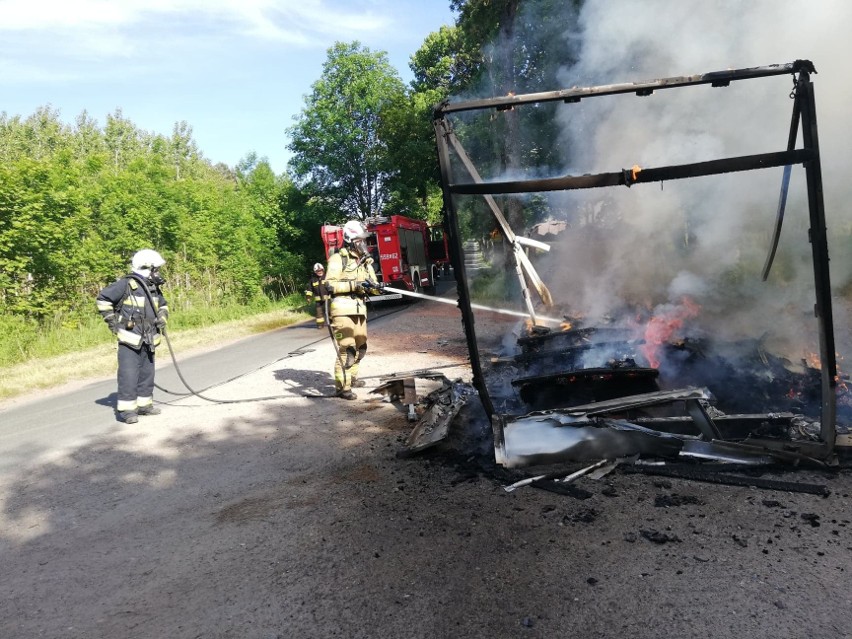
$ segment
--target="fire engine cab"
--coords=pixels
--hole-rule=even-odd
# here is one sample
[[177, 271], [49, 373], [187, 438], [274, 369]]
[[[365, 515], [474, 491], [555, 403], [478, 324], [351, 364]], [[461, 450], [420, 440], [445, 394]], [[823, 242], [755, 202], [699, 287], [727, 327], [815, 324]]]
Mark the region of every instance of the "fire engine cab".
[[[446, 262], [445, 242], [432, 241], [436, 229], [431, 229], [426, 221], [397, 215], [367, 218], [364, 223], [369, 235], [366, 241], [377, 277], [386, 285], [385, 294], [378, 296], [369, 296], [372, 301], [401, 299], [402, 295], [392, 292], [392, 287], [418, 293], [435, 294], [436, 281]], [[343, 246], [342, 226], [325, 224], [320, 228], [327, 257]], [[444, 249], [441, 254], [435, 255], [434, 251]]]

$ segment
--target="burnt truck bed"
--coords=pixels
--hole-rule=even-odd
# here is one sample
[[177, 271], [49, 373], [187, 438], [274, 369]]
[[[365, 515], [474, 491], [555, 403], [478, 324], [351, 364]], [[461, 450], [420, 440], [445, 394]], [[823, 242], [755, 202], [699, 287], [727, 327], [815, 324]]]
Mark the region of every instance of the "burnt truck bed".
[[[435, 107], [434, 121], [450, 249], [476, 390], [494, 429], [496, 459], [507, 466], [566, 459], [610, 458], [634, 453], [667, 455], [675, 454], [727, 458], [734, 446], [736, 458], [833, 462], [838, 433], [838, 394], [844, 386], [837, 368], [815, 103], [811, 77], [816, 71], [808, 59], [790, 63], [653, 80], [457, 102], [445, 102]], [[548, 316], [555, 307], [572, 301], [555, 299], [530, 257], [531, 250], [547, 251], [550, 247], [525, 237], [522, 229], [512, 227], [523, 215], [506, 213], [505, 206], [523, 207], [525, 200], [511, 196], [635, 185], [785, 167], [775, 226], [762, 275], [767, 280], [779, 243], [791, 167], [803, 166], [807, 191], [808, 237], [813, 274], [814, 322], [819, 348], [812, 366], [773, 353], [758, 339], [731, 342], [712, 334], [691, 335], [686, 328], [676, 338], [650, 331], [652, 318], [637, 307], [634, 324], [589, 325], [558, 330]], [[657, 92], [708, 85], [719, 88], [781, 75], [793, 77], [792, 109], [787, 148], [677, 165], [623, 169], [604, 173], [516, 179], [518, 169], [484, 179], [453, 128], [454, 119], [479, 110], [518, 122], [520, 109], [552, 102], [560, 109], [603, 96], [649, 96]], [[468, 216], [484, 211], [500, 239], [506, 260], [497, 277], [517, 276], [516, 284], [506, 289], [515, 291], [530, 317], [510, 354], [486, 359], [481, 356], [469, 279], [481, 277], [481, 267], [468, 276], [464, 254], [474, 242], [459, 225], [460, 206]], [[848, 402], [842, 402], [841, 417], [848, 420]], [[560, 269], [560, 278], [573, 274]], [[481, 197], [476, 207], [467, 203]]]

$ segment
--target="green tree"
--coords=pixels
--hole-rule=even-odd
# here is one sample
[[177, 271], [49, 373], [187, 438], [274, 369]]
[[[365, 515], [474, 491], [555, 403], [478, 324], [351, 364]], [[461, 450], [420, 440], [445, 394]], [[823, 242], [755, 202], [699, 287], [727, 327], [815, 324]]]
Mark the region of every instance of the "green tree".
[[287, 146], [293, 154], [290, 166], [298, 182], [325, 204], [337, 209], [343, 217], [365, 218], [381, 212], [389, 196], [389, 180], [397, 170], [390, 160], [383, 122], [390, 109], [406, 98], [405, 87], [397, 72], [389, 63], [385, 52], [374, 52], [357, 42], [346, 44], [338, 42], [328, 50], [321, 77], [315, 82], [295, 123], [288, 131], [292, 142]]
[[144, 134], [128, 119], [124, 117], [121, 109], [116, 109], [115, 113], [107, 115], [106, 125], [104, 129], [105, 144], [110, 154], [114, 172], [117, 174], [122, 168], [126, 167], [131, 160], [140, 153], [145, 145]]
[[169, 140], [169, 147], [174, 165], [175, 169], [175, 178], [179, 179], [186, 174], [186, 168], [192, 164], [199, 156], [197, 146], [192, 137], [192, 127], [185, 121], [174, 124], [172, 136]]
[[433, 223], [441, 222], [443, 206], [439, 181], [439, 173], [432, 122], [435, 106], [469, 83], [480, 53], [469, 47], [458, 26], [442, 26], [439, 30], [428, 35], [419, 49], [411, 56], [409, 64], [414, 76], [407, 100], [391, 107], [384, 121], [384, 136], [389, 142], [389, 158], [396, 170], [389, 180], [390, 196], [386, 210], [390, 213], [398, 213], [426, 219]]
[[409, 65], [413, 73], [412, 89], [417, 93], [423, 93], [434, 90], [439, 92], [442, 100], [450, 95], [457, 94], [470, 85], [473, 77], [477, 75], [482, 62], [481, 43], [465, 37], [465, 33], [460, 26], [442, 26], [439, 30], [428, 35], [419, 49], [411, 56]]
[[133, 253], [144, 246], [155, 246], [167, 259], [169, 299], [179, 308], [197, 303], [212, 305], [262, 301], [262, 291], [286, 294], [295, 291], [308, 259], [302, 229], [294, 223], [301, 209], [281, 205], [299, 199], [299, 191], [288, 178], [275, 176], [265, 159], [234, 169], [209, 164], [198, 150], [187, 122], [177, 123], [170, 136], [144, 133], [117, 111], [110, 115], [103, 129], [84, 111], [70, 127], [63, 124], [55, 111], [44, 107], [28, 118], [0, 116], [0, 313], [30, 322], [92, 314], [92, 299], [100, 287], [125, 270]]
[[[577, 22], [582, 0], [452, 0], [451, 5], [458, 13], [456, 42], [452, 49], [465, 52], [469, 62], [466, 86], [456, 86], [457, 95], [497, 96], [559, 89], [558, 73], [576, 62], [579, 46]], [[459, 116], [453, 127], [484, 176], [499, 176], [508, 173], [519, 176], [526, 172], [542, 174], [557, 170], [563, 163], [562, 150], [553, 142], [558, 138], [556, 104], [550, 103], [531, 108], [479, 112]], [[546, 207], [525, 205], [518, 197], [497, 198], [513, 227], [521, 228], [548, 214]], [[479, 51], [478, 59], [472, 52]]]

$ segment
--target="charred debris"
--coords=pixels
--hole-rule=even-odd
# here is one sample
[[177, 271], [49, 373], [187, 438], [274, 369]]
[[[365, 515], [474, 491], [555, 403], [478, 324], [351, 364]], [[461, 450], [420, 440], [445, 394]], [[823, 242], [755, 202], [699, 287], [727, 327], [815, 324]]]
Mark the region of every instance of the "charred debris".
[[[850, 405], [844, 377], [837, 367], [815, 101], [811, 75], [817, 73], [809, 60], [791, 63], [629, 83], [438, 104], [434, 121], [451, 253], [476, 393], [492, 430], [494, 460], [505, 469], [522, 469], [529, 475], [505, 489], [543, 482], [565, 485], [583, 476], [601, 476], [613, 471], [653, 473], [705, 481], [825, 494], [825, 486], [757, 477], [754, 470], [835, 469], [842, 466], [852, 443], [849, 433]], [[776, 215], [762, 269], [755, 277], [767, 281], [778, 249], [792, 169], [803, 169], [807, 218], [813, 306], [812, 323], [819, 351], [810, 361], [792, 362], [786, 353], [775, 354], [763, 334], [732, 340], [705, 329], [689, 335], [689, 321], [676, 324], [682, 330], [651, 334], [653, 318], [613, 313], [590, 323], [582, 313], [572, 317], [569, 299], [560, 299], [536, 267], [535, 257], [550, 251], [550, 244], [533, 238], [516, 223], [524, 216], [507, 210], [513, 201], [524, 207], [524, 194], [623, 187], [774, 168], [783, 169], [781, 199], [768, 205]], [[648, 96], [664, 90], [686, 91], [704, 85], [720, 88], [743, 82], [756, 82], [780, 75], [792, 76], [792, 111], [785, 149], [650, 168], [617, 169], [610, 172], [527, 179], [484, 178], [456, 131], [453, 118], [464, 112], [488, 111], [490, 117], [555, 101], [561, 108], [605, 96]], [[490, 321], [501, 313], [480, 311], [478, 273], [483, 245], [469, 230], [472, 216], [485, 216], [503, 250], [498, 264], [516, 297], [504, 303], [515, 312], [525, 308], [526, 321]], [[430, 398], [429, 423], [419, 424], [406, 444], [415, 453], [442, 440], [469, 394], [447, 380]], [[571, 225], [558, 220], [549, 226], [571, 234]]]

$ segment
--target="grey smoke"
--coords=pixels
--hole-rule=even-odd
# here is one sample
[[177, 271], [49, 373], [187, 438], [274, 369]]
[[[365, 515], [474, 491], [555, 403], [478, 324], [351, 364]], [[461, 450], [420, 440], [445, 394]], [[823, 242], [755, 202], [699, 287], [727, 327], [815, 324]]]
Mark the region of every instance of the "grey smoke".
[[[558, 310], [588, 326], [614, 322], [628, 325], [643, 316], [678, 308], [686, 297], [701, 305], [701, 313], [685, 320], [682, 332], [732, 341], [758, 337], [771, 352], [795, 362], [818, 350], [813, 308], [815, 300], [805, 179], [801, 167], [794, 167], [781, 242], [769, 280], [760, 281], [775, 221], [782, 168], [655, 184], [545, 194], [551, 214], [571, 224], [558, 238], [548, 238], [554, 250], [534, 260], [559, 305]], [[850, 78], [852, 3], [830, 0], [815, 2], [776, 0], [698, 2], [666, 0], [586, 0], [575, 30], [573, 15], [546, 17], [567, 24], [561, 36], [576, 41], [579, 62], [563, 68], [552, 86], [540, 90], [614, 84], [811, 59], [818, 73], [814, 76], [833, 285], [836, 290], [834, 314], [839, 356], [850, 351], [849, 319], [841, 289], [852, 290], [852, 218], [849, 214], [852, 132], [847, 115], [852, 99]], [[644, 98], [632, 94], [587, 99], [557, 108], [562, 135], [553, 142], [562, 152], [562, 167], [554, 167], [553, 176], [616, 171], [637, 166], [647, 168], [781, 150], [786, 147], [792, 111], [791, 75], [732, 83], [726, 89], [706, 86], [658, 91]], [[522, 11], [542, 10], [533, 0], [522, 4]], [[504, 115], [488, 112], [489, 125]], [[512, 179], [519, 176], [487, 175], [490, 179]]]
[[[777, 208], [781, 169], [624, 188], [553, 194], [550, 203], [570, 218], [608, 198], [618, 220], [603, 232], [581, 227], [563, 245], [549, 272], [562, 272], [559, 297], [596, 322], [619, 304], [653, 306], [674, 302], [682, 295], [692, 295], [704, 310], [692, 328], [730, 339], [766, 334], [792, 358], [817, 349], [812, 310], [814, 301], [804, 177], [800, 167], [794, 167], [781, 246], [768, 283], [759, 281]], [[580, 19], [582, 41], [579, 63], [560, 72], [559, 87], [622, 83], [811, 59], [816, 67], [815, 82], [833, 283], [837, 288], [849, 283], [852, 267], [845, 244], [850, 240], [849, 192], [850, 136], [846, 113], [850, 95], [848, 63], [852, 42], [848, 36], [852, 5], [840, 2], [697, 2], [594, 0], [585, 4]], [[786, 146], [792, 108], [790, 76], [734, 83], [728, 88], [701, 87], [660, 91], [646, 98], [631, 95], [587, 100], [559, 109], [567, 164], [585, 173], [615, 171], [635, 165], [651, 167], [780, 150]], [[840, 335], [845, 335], [846, 314], [839, 307], [834, 314]]]

